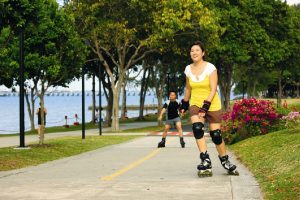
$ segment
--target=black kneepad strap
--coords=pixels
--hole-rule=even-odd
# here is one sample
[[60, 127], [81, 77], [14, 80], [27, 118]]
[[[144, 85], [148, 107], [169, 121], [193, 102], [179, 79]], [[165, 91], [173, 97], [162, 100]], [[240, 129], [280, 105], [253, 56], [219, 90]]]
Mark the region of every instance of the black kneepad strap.
[[214, 144], [218, 145], [222, 143], [222, 139], [221, 130], [219, 129], [215, 129], [217, 130], [210, 131], [210, 135]]
[[200, 122], [195, 122], [197, 123], [193, 123], [193, 130], [194, 136], [196, 139], [200, 139], [203, 138], [204, 134], [203, 128], [204, 126], [204, 124]]

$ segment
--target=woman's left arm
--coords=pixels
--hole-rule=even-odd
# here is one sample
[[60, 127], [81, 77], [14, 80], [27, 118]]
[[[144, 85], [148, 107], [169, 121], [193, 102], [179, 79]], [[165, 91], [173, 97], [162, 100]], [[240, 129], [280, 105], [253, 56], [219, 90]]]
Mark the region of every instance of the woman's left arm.
[[206, 100], [210, 102], [212, 101], [215, 95], [217, 90], [218, 80], [217, 70], [215, 70], [210, 74], [209, 78], [210, 86], [210, 93]]

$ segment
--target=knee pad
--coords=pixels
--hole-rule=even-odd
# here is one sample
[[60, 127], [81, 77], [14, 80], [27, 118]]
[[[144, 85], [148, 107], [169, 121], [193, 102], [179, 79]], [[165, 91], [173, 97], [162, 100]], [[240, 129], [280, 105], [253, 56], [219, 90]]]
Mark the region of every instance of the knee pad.
[[204, 134], [203, 128], [204, 126], [204, 124], [200, 122], [195, 122], [197, 123], [193, 123], [193, 130], [194, 136], [196, 139], [200, 139], [203, 138]]
[[221, 130], [219, 129], [215, 129], [217, 130], [210, 131], [210, 135], [214, 144], [218, 145], [222, 143], [223, 140], [222, 139]]

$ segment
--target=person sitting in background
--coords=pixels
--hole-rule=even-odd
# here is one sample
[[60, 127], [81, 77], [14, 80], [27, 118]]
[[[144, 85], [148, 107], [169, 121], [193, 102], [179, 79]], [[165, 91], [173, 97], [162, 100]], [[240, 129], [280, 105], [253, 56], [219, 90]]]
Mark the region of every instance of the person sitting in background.
[[284, 100], [283, 106], [286, 110], [288, 107], [288, 105], [286, 100]]

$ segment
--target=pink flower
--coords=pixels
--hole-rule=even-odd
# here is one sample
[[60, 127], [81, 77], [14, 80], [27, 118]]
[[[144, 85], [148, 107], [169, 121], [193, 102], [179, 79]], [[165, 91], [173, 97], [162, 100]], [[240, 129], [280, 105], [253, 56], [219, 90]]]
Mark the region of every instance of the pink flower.
[[248, 123], [251, 119], [249, 115], [246, 115], [244, 120], [245, 120], [246, 123]]

